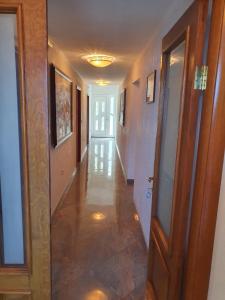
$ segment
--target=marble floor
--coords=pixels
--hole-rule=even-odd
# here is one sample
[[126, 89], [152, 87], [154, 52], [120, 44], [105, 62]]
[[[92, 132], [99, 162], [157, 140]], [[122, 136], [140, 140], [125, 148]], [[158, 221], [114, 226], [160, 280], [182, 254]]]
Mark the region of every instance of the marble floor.
[[61, 202], [54, 214], [52, 220], [52, 265], [53, 289], [52, 300], [144, 300], [147, 266], [147, 253], [138, 217], [132, 199], [133, 187], [125, 183], [115, 145], [114, 140], [106, 139], [96, 139], [91, 141], [88, 152], [66, 196]]

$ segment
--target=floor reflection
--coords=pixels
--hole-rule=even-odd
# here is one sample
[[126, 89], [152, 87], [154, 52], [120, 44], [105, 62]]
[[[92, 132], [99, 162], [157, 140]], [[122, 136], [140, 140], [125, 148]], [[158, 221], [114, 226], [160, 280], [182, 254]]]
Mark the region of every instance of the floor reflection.
[[53, 300], [127, 300], [144, 300], [144, 295], [146, 276], [146, 250], [140, 226], [139, 218], [135, 210], [132, 198], [133, 188], [125, 184], [119, 160], [115, 148], [114, 140], [108, 139], [96, 139], [91, 142], [88, 155], [83, 162], [73, 183], [66, 197], [56, 211], [52, 220], [52, 252]]

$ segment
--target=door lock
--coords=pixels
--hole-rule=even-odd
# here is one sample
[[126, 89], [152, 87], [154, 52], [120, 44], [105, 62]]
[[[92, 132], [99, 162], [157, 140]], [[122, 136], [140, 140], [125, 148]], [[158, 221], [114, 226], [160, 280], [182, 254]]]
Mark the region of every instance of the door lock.
[[151, 177], [151, 176], [147, 178], [147, 180], [150, 184], [151, 183], [154, 181], [154, 177]]

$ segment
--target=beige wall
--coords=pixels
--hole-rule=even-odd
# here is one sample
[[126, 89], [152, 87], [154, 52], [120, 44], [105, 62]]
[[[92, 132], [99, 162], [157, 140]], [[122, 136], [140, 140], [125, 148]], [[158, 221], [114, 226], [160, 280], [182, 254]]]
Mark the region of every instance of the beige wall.
[[221, 188], [218, 214], [217, 219], [216, 232], [214, 246], [213, 259], [211, 273], [209, 292], [208, 296], [208, 300], [225, 300], [225, 163], [224, 161], [223, 174]]
[[74, 128], [72, 136], [57, 148], [53, 148], [51, 145], [50, 152], [51, 184], [51, 213], [53, 213], [61, 198], [65, 190], [71, 181], [73, 173], [75, 172], [77, 167], [76, 158], [77, 139], [76, 138], [77, 127], [76, 122], [76, 86], [78, 85], [82, 90], [82, 123], [81, 136], [82, 134], [81, 145], [82, 153], [84, 152], [87, 144], [87, 136], [86, 132], [87, 128], [87, 89], [84, 83], [79, 76], [75, 73], [66, 57], [60, 50], [55, 47], [51, 48], [49, 47], [48, 59], [50, 64], [52, 63], [68, 76], [73, 82], [73, 128]]

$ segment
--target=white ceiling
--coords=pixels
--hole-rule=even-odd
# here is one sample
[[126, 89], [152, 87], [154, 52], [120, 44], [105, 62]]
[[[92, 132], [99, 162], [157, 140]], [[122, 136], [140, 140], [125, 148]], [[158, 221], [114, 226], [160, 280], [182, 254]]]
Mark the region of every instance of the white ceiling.
[[[123, 80], [132, 64], [144, 48], [150, 38], [152, 33], [162, 17], [162, 10], [166, 11], [166, 0], [48, 0], [49, 36], [56, 44], [65, 53], [80, 75], [85, 79], [90, 82], [100, 78], [106, 79], [115, 82], [119, 82]], [[91, 66], [80, 58], [83, 56], [94, 52], [116, 56], [116, 62], [111, 66], [103, 69], [97, 68]]]

